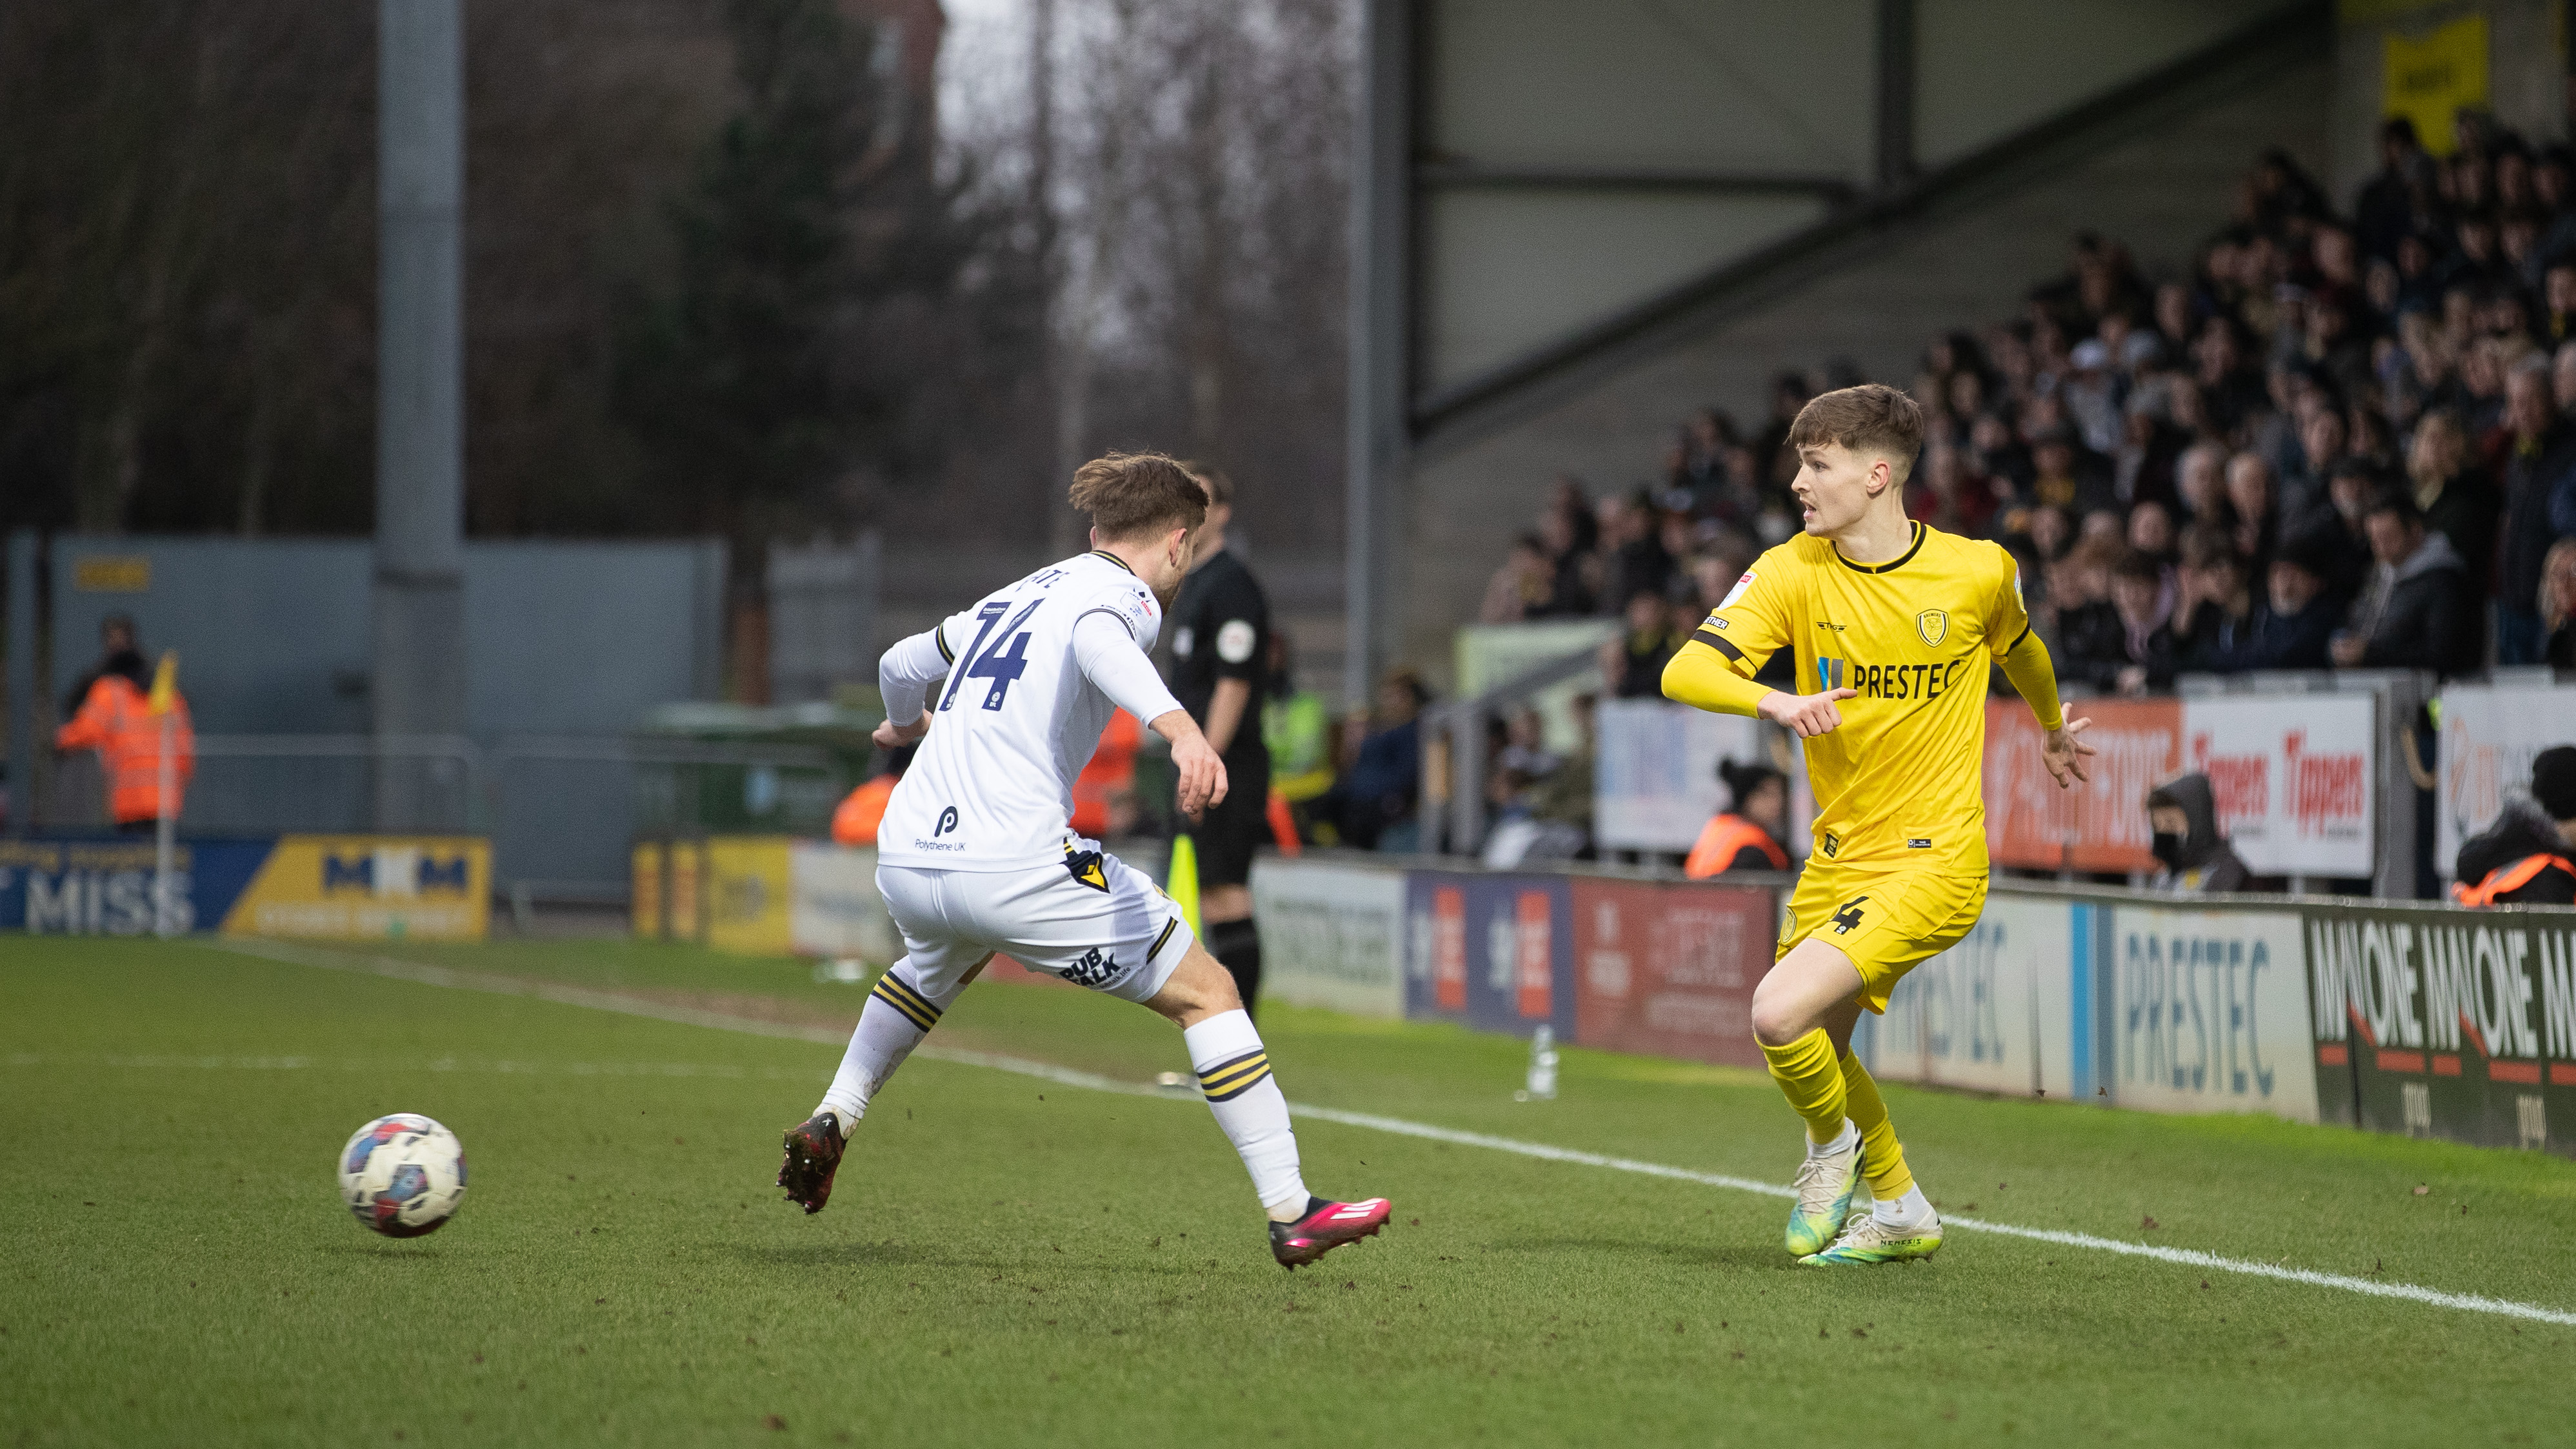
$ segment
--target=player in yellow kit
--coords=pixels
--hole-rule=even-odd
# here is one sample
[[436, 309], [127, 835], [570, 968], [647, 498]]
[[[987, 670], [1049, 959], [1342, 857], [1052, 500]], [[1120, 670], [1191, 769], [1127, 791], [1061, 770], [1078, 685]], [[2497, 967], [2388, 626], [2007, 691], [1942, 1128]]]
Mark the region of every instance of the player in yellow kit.
[[[1787, 908], [1774, 965], [1754, 993], [1751, 1025], [1776, 1081], [1809, 1130], [1786, 1242], [1802, 1263], [1874, 1263], [1929, 1256], [1941, 1243], [1940, 1221], [1913, 1180], [1875, 1084], [1848, 1049], [1861, 1008], [1883, 1013], [1892, 985], [1915, 965], [1961, 939], [1981, 915], [1989, 871], [1981, 787], [1989, 667], [1998, 661], [2044, 727], [2046, 764], [2061, 787], [2084, 777], [2084, 720], [2064, 721], [2049, 656], [2026, 616], [2015, 561], [1997, 544], [1952, 537], [1906, 518], [1902, 487], [1924, 436], [1920, 410], [1901, 391], [1874, 384], [1825, 393], [1803, 408], [1788, 437], [1802, 464], [1794, 484], [1805, 532], [1764, 553], [1665, 670], [1665, 694], [1705, 710], [1763, 717], [1800, 734], [1818, 808], [1812, 854]], [[1779, 648], [1793, 649], [1802, 695], [1769, 689], [1751, 679]], [[1866, 1213], [1851, 1212], [1855, 1178], [1866, 1178], [1874, 1203]]]

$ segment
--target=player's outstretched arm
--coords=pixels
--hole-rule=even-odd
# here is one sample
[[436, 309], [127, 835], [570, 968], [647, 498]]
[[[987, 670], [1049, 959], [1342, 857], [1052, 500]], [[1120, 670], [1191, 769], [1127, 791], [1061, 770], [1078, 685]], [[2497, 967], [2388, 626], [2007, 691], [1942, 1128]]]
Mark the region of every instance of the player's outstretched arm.
[[1127, 626], [1114, 612], [1098, 608], [1078, 619], [1072, 635], [1077, 668], [1112, 701], [1169, 742], [1179, 779], [1178, 802], [1184, 814], [1193, 820], [1226, 797], [1227, 781], [1223, 763], [1196, 723], [1171, 694]]
[[2098, 752], [2079, 737], [2090, 724], [2089, 719], [2065, 720], [2048, 649], [2035, 631], [2026, 629], [2003, 657], [2003, 671], [2032, 709], [2044, 732], [2043, 761], [2061, 789], [2077, 781], [2090, 781], [2084, 760]]
[[1857, 696], [1854, 690], [1843, 688], [1801, 697], [1768, 688], [1742, 676], [1718, 651], [1696, 640], [1680, 649], [1668, 664], [1661, 682], [1666, 697], [1712, 712], [1765, 718], [1806, 738], [1827, 733], [1842, 724], [1837, 702]]

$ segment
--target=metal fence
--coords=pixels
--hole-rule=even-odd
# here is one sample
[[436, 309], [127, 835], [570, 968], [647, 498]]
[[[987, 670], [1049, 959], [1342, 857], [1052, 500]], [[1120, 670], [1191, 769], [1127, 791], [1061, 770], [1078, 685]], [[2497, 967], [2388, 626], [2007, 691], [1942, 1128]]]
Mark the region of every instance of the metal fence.
[[[619, 904], [630, 896], [630, 850], [639, 838], [693, 838], [726, 833], [825, 835], [833, 809], [852, 783], [845, 762], [820, 746], [569, 735], [509, 736], [485, 743], [461, 736], [200, 735], [195, 777], [186, 793], [180, 829], [192, 838], [375, 831], [377, 800], [397, 793], [420, 811], [416, 833], [475, 834], [492, 839], [494, 891], [522, 906], [531, 899]], [[108, 824], [95, 757], [85, 754], [58, 761], [29, 821], [39, 830], [96, 828]]]

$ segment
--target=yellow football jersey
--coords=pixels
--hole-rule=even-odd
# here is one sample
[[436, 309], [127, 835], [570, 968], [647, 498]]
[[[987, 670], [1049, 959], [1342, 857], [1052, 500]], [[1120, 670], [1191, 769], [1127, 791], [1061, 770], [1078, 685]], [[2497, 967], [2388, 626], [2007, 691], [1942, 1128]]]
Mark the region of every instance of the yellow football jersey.
[[1847, 687], [1859, 693], [1839, 703], [1841, 727], [1802, 743], [1818, 809], [1813, 831], [1817, 858], [1843, 866], [1908, 866], [1981, 873], [1989, 867], [1980, 787], [1990, 669], [2029, 629], [2016, 562], [1999, 544], [1955, 537], [1916, 522], [1909, 549], [1892, 561], [1870, 565], [1850, 562], [1829, 539], [1802, 534], [1764, 553], [1693, 637], [1717, 651], [1740, 675], [1751, 676], [1782, 646], [1794, 648], [1800, 694]]

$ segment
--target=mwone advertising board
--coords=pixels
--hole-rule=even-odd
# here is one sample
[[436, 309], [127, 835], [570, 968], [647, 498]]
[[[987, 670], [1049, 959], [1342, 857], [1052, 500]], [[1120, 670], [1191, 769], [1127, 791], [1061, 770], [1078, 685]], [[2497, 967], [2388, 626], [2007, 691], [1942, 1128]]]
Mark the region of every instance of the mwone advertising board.
[[1750, 1032], [1752, 990], [1770, 967], [1778, 908], [1774, 891], [1758, 887], [1625, 881], [1578, 876], [1571, 881], [1578, 1005], [1575, 1040], [1586, 1046], [1757, 1068], [1765, 1064]]
[[2306, 914], [2307, 961], [2318, 1006], [2313, 1034], [2320, 1068], [2348, 1066], [2358, 1101], [2359, 1125], [2369, 1130], [2496, 1146], [2544, 1147], [2561, 1153], [2576, 1152], [2576, 911], [2525, 909], [2471, 912], [2345, 903]]
[[1855, 1052], [1873, 1077], [2070, 1101], [2075, 1095], [2075, 1040], [2090, 1024], [2077, 1024], [2070, 972], [2072, 907], [2065, 899], [1991, 893], [1978, 924], [1952, 948], [1918, 965], [1896, 984], [1883, 1017], [1864, 1015], [1852, 1038]]
[[2441, 731], [2438, 772], [2436, 870], [2448, 877], [2463, 843], [2495, 821], [2508, 792], [2528, 788], [2532, 758], [2551, 745], [2576, 744], [2576, 687], [2447, 687], [2439, 697]]
[[1752, 762], [1762, 758], [1758, 723], [1750, 717], [1722, 715], [1656, 700], [1603, 701], [1596, 710], [1595, 840], [1604, 848], [1688, 852], [1711, 816], [1729, 802], [1714, 769], [1721, 758]]
[[[333, 939], [481, 940], [487, 932], [490, 891], [489, 842], [463, 837], [286, 836], [275, 839], [182, 841], [172, 856], [177, 928], [216, 931], [226, 934]], [[0, 929], [43, 934], [141, 935], [153, 932], [156, 853], [151, 841], [105, 840], [65, 841], [0, 841]]]
[[2100, 1075], [2114, 1105], [2177, 1113], [2264, 1112], [2303, 1122], [2319, 1121], [2319, 1087], [2311, 1050], [2310, 1014], [2299, 916], [2292, 912], [2170, 909], [2123, 904], [2089, 906], [2084, 914], [2098, 922], [2107, 918], [2108, 940], [2095, 943], [2092, 979]]
[[1406, 882], [1404, 871], [1262, 856], [1254, 862], [1250, 883], [1262, 944], [1262, 982], [1264, 997], [1369, 1016], [1401, 1019], [1405, 1010], [1404, 954]]
[[1540, 1023], [1549, 1023], [1560, 1040], [1572, 1041], [1577, 1023], [1568, 877], [1560, 875], [1515, 875], [1413, 870], [1406, 877], [1407, 948], [1406, 1013], [1409, 1018], [1449, 1021], [1483, 1030], [1526, 1036]]

